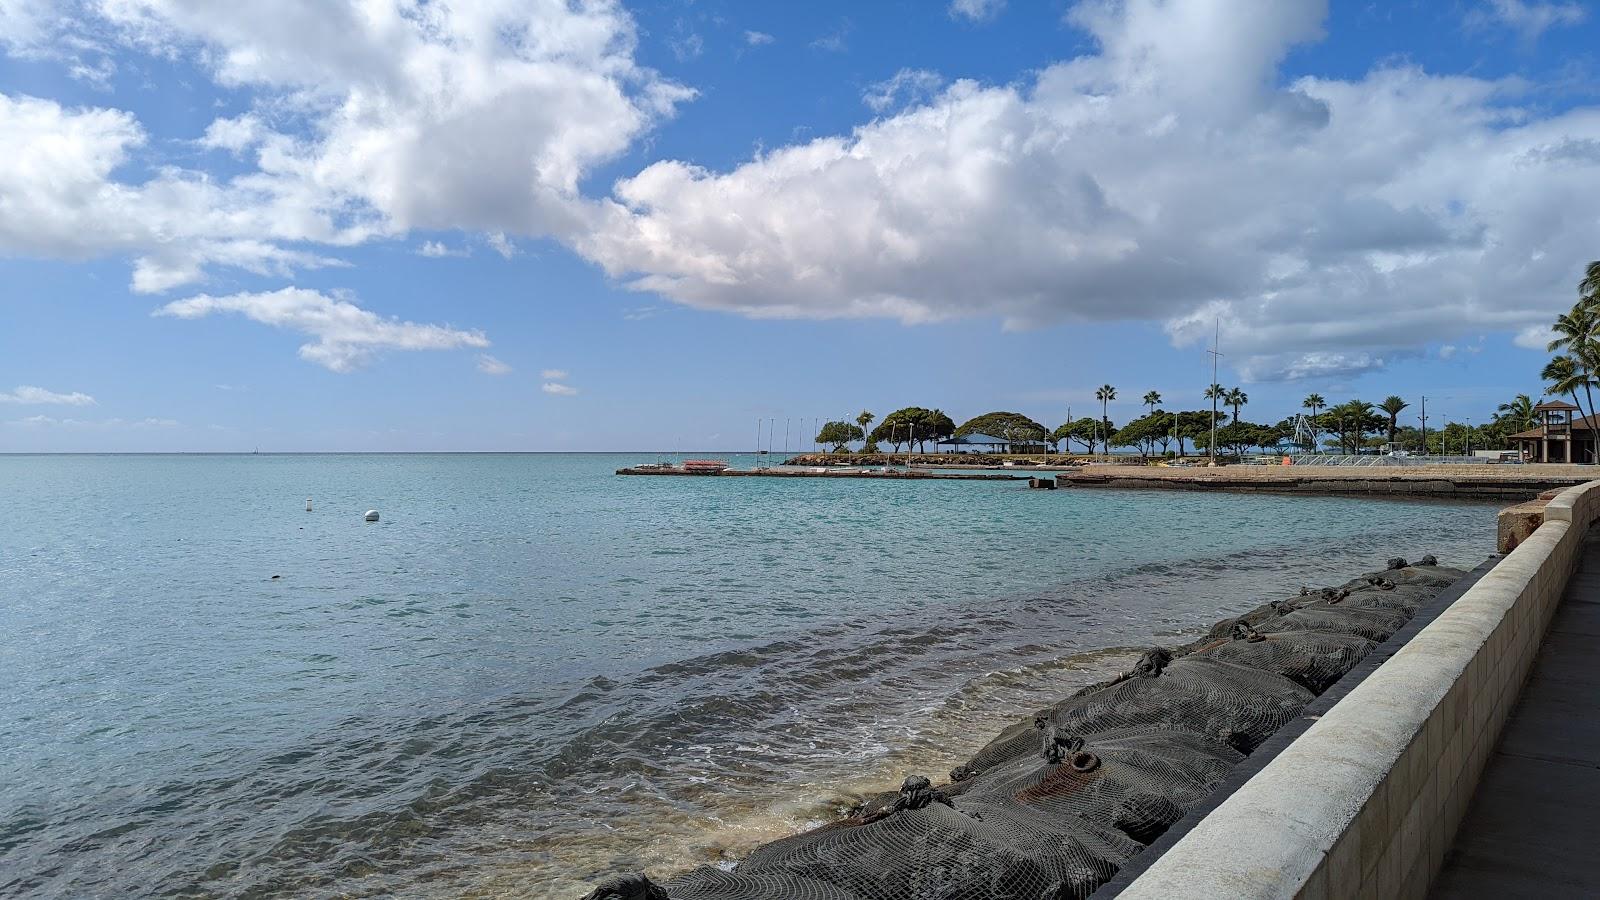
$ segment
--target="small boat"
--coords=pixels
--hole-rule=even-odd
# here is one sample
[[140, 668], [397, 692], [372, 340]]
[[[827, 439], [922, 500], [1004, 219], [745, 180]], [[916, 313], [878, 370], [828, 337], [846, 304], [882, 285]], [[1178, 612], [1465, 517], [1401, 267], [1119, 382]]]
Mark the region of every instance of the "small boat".
[[726, 470], [730, 467], [725, 461], [715, 460], [692, 459], [683, 461], [682, 467], [684, 471], [703, 474], [715, 474]]

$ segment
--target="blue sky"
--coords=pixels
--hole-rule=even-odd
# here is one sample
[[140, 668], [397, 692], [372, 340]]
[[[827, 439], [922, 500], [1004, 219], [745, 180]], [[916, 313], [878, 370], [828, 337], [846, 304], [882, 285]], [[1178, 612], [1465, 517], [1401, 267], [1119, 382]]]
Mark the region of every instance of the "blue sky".
[[994, 409], [1019, 410], [1051, 424], [1090, 411], [1098, 384], [1118, 387], [1112, 418], [1125, 421], [1152, 388], [1172, 407], [1201, 408], [1210, 329], [1221, 323], [1225, 383], [1245, 386], [1248, 418], [1277, 421], [1314, 390], [1332, 399], [1428, 396], [1430, 419], [1486, 417], [1515, 392], [1537, 393], [1544, 323], [1571, 302], [1583, 264], [1600, 256], [1600, 108], [1595, 87], [1596, 16], [1587, 4], [1500, 0], [1377, 4], [1215, 0], [817, 4], [533, 2], [213, 5], [195, 0], [0, 0], [0, 145], [12, 163], [0, 177], [0, 451], [741, 449], [754, 443], [755, 422], [808, 420], [936, 405], [958, 420]]

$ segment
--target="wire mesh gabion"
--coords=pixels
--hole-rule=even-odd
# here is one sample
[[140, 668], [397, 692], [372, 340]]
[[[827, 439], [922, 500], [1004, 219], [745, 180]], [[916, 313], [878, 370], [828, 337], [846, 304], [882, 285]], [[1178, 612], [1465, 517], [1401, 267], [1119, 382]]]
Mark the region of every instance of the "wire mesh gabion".
[[1258, 608], [1214, 627], [1208, 637], [1183, 647], [1148, 651], [1130, 673], [1074, 693], [1007, 729], [937, 785], [922, 775], [908, 777], [899, 792], [871, 799], [846, 818], [761, 846], [731, 870], [706, 865], [659, 884], [642, 875], [623, 875], [600, 884], [584, 900], [1063, 900], [1086, 897], [1215, 790], [1233, 767], [1410, 620], [1417, 610], [1464, 574], [1426, 557], [1415, 565], [1393, 558], [1385, 570]]

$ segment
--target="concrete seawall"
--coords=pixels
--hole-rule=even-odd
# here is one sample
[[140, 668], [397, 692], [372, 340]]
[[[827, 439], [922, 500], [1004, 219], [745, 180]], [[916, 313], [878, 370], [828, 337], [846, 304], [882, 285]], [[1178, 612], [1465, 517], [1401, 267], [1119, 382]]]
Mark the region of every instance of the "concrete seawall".
[[1544, 491], [1572, 487], [1596, 476], [1592, 468], [1512, 466], [1462, 466], [1349, 468], [1236, 466], [1216, 469], [1143, 468], [1092, 466], [1059, 476], [1061, 486], [1293, 494], [1318, 494], [1502, 501], [1509, 504], [1529, 500]]
[[1423, 897], [1438, 870], [1510, 709], [1514, 705], [1577, 560], [1583, 536], [1600, 513], [1600, 480], [1565, 489], [1548, 504], [1540, 527], [1232, 795], [1198, 823], [1118, 895], [1125, 900], [1168, 900], [1172, 897], [1225, 898]]

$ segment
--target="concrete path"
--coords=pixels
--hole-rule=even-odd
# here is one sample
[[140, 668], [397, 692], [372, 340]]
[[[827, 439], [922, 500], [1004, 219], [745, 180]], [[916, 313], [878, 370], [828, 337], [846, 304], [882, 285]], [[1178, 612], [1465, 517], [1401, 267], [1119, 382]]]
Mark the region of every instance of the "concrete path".
[[1599, 526], [1586, 536], [1582, 560], [1555, 614], [1529, 680], [1509, 718], [1431, 893], [1434, 898], [1535, 898], [1600, 897], [1600, 530]]

